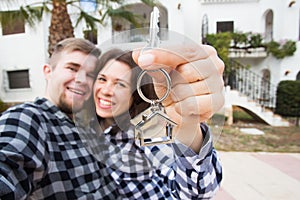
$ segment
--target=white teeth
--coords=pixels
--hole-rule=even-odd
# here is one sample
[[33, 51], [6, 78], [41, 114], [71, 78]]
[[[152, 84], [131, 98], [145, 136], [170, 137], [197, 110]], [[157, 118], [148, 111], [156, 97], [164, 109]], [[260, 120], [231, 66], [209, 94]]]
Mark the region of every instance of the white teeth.
[[104, 99], [100, 99], [100, 104], [106, 106], [111, 106], [112, 105], [111, 102], [103, 100]]

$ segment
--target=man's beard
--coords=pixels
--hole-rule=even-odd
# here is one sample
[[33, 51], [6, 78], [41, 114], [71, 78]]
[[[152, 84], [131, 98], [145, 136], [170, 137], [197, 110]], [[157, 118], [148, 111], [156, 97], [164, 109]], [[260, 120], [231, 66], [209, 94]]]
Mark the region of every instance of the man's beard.
[[67, 115], [71, 115], [80, 111], [82, 107], [83, 106], [77, 106], [79, 105], [75, 106], [75, 103], [77, 102], [69, 103], [65, 100], [64, 96], [61, 96], [59, 100], [59, 108], [60, 108], [62, 112], [66, 113]]

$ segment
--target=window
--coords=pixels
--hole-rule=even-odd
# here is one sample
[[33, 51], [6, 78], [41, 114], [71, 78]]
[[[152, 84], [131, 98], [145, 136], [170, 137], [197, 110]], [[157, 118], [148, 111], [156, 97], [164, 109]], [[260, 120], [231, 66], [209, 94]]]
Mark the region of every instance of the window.
[[1, 17], [5, 18], [5, 24], [3, 20], [2, 23], [2, 35], [8, 35], [12, 34], [25, 33], [25, 22], [23, 18], [18, 15], [16, 11], [7, 11], [9, 12], [5, 12], [1, 13]]
[[221, 22], [217, 22], [217, 33], [222, 32], [233, 32], [234, 30], [234, 25], [233, 21], [225, 21]]
[[11, 71], [7, 71], [8, 87], [6, 88], [11, 89], [19, 89], [30, 88], [29, 71], [30, 70], [26, 69], [24, 70], [19, 70]]
[[266, 15], [265, 22], [265, 41], [268, 42], [272, 41], [273, 37], [273, 11], [271, 10], [269, 10]]
[[203, 17], [202, 22], [202, 28], [201, 26], [202, 32], [202, 42], [203, 44], [207, 44], [206, 37], [208, 33], [208, 17], [206, 13]]
[[85, 30], [84, 33], [84, 38], [90, 41], [95, 44], [97, 44], [97, 30]]
[[[298, 34], [299, 34], [298, 40], [300, 41], [300, 15], [299, 15], [299, 24], [298, 24], [298, 27], [299, 27], [299, 33]], [[299, 13], [300, 14], [300, 13]]]

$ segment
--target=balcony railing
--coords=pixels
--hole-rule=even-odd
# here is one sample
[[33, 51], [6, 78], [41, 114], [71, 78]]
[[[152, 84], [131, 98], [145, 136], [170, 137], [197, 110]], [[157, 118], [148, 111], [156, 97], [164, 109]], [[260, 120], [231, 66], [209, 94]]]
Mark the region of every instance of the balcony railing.
[[263, 58], [267, 57], [267, 53], [265, 48], [264, 47], [260, 47], [258, 48], [250, 48], [244, 49], [230, 48], [229, 51], [229, 57], [232, 58], [245, 58], [243, 57], [252, 58]]
[[239, 63], [231, 59], [230, 67], [231, 71], [225, 81], [227, 85], [229, 85], [232, 89], [236, 90], [245, 95], [250, 99], [260, 104], [264, 108], [274, 109], [276, 105], [276, 93], [277, 87], [268, 80], [262, 76], [255, 73]]

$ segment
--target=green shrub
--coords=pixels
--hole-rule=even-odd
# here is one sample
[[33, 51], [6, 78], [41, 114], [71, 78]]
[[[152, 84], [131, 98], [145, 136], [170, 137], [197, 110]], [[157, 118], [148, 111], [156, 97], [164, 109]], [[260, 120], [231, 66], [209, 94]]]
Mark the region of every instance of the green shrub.
[[289, 81], [281, 81], [278, 86], [277, 89], [277, 93], [276, 106], [275, 113], [288, 117], [293, 117], [297, 116], [297, 113], [299, 116], [300, 102], [300, 81], [293, 81], [287, 80]]
[[[229, 59], [228, 54], [229, 56], [229, 49], [232, 38], [230, 32], [221, 32], [223, 33], [213, 34], [208, 34], [206, 39], [207, 39], [208, 44], [212, 45], [216, 50], [217, 51], [219, 56], [223, 61], [225, 65], [226, 66], [230, 66]], [[229, 68], [225, 68], [225, 73], [225, 75], [227, 71], [226, 70]]]
[[249, 34], [249, 41], [250, 47], [254, 48], [263, 47], [264, 47], [264, 45], [262, 41], [263, 41], [263, 39], [261, 35], [262, 34], [257, 33], [255, 34]]
[[0, 113], [1, 113], [7, 109], [8, 107], [0, 98]]
[[275, 41], [272, 41], [266, 44], [267, 49], [267, 53], [271, 54], [278, 59], [281, 59], [287, 56], [292, 56], [296, 50], [296, 42], [289, 40], [288, 40], [281, 44]]
[[241, 32], [223, 32], [215, 34], [208, 34], [206, 40], [209, 44], [215, 47], [219, 54], [222, 60], [227, 64], [229, 48], [237, 49], [244, 48], [242, 49], [262, 47], [266, 49], [267, 53], [272, 55], [278, 59], [282, 59], [288, 56], [292, 56], [297, 49], [295, 41], [289, 40], [284, 40], [280, 42], [275, 41], [271, 41], [263, 44], [263, 36], [259, 33], [255, 33], [249, 32], [245, 33]]
[[233, 46], [230, 46], [234, 48], [239, 48], [240, 46], [244, 46], [244, 47], [248, 45], [247, 42], [248, 44], [248, 37], [247, 33], [236, 32], [232, 32], [234, 33], [231, 33], [231, 37], [233, 41]]

